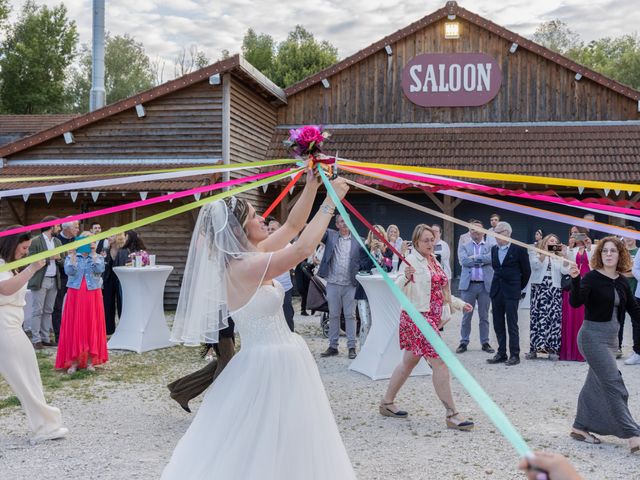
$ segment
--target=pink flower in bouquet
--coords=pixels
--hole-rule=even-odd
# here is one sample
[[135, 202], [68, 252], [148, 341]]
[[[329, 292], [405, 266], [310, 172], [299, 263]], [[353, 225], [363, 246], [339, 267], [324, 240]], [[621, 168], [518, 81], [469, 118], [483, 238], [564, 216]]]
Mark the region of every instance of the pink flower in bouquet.
[[329, 135], [328, 133], [323, 131], [321, 126], [311, 125], [295, 129], [290, 130], [290, 138], [284, 141], [285, 146], [290, 150], [292, 150], [295, 155], [300, 157], [308, 155], [312, 155], [321, 151], [321, 148], [324, 141]]
[[383, 264], [384, 266], [389, 268], [392, 267], [392, 261], [391, 259], [387, 257], [383, 257]]
[[142, 266], [147, 266], [150, 264], [149, 255], [146, 251], [142, 250], [134, 252], [133, 252], [129, 254], [129, 258], [133, 261], [136, 256], [140, 256], [142, 260]]

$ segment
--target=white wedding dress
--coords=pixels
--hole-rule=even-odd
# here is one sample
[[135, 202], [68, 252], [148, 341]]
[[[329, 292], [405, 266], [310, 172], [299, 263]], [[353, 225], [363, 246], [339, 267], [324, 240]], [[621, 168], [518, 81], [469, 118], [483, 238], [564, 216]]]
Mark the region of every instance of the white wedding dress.
[[285, 320], [282, 307], [284, 292], [280, 284], [274, 281], [274, 285], [261, 285], [247, 305], [232, 315], [241, 339], [241, 350], [229, 363], [206, 393], [204, 400], [191, 425], [177, 446], [162, 476], [162, 480], [202, 480], [207, 479], [236, 480], [334, 480], [355, 479], [355, 475], [338, 430], [315, 362], [304, 340], [297, 334], [290, 332]]

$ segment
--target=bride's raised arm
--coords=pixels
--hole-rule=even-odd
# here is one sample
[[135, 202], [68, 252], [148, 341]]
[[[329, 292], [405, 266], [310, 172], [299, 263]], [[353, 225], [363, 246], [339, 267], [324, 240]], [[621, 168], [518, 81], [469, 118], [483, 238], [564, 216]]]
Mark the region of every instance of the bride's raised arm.
[[292, 239], [301, 232], [307, 221], [315, 199], [319, 185], [319, 181], [315, 176], [312, 170], [307, 170], [306, 183], [300, 197], [290, 212], [284, 224], [267, 238], [258, 244], [258, 250], [265, 252], [274, 252], [286, 247]]

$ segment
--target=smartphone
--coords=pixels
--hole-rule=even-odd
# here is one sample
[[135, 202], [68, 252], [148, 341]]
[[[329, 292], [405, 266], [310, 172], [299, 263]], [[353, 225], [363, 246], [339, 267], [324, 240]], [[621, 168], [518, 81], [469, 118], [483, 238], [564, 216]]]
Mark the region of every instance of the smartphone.
[[563, 246], [564, 245], [547, 245], [547, 250], [551, 252], [562, 252]]
[[583, 233], [575, 233], [571, 235], [576, 241], [580, 241], [584, 242], [587, 238], [587, 235]]

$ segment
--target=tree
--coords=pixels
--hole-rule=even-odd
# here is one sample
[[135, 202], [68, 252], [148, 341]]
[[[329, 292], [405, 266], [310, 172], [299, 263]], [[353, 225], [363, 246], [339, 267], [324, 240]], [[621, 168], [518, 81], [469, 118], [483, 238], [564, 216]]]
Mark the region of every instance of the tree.
[[567, 24], [557, 19], [541, 23], [536, 30], [533, 36], [534, 41], [551, 50], [555, 51], [564, 55], [571, 54], [579, 50], [583, 47], [583, 43], [578, 34], [569, 29]]
[[640, 89], [640, 39], [637, 35], [626, 35], [616, 38], [605, 37], [591, 42], [574, 56], [575, 61], [604, 75], [636, 89]]
[[4, 24], [8, 17], [10, 10], [10, 8], [8, 4], [8, 0], [0, 0], [0, 27], [4, 27]]
[[249, 28], [243, 39], [242, 48], [242, 53], [246, 60], [259, 70], [267, 75], [271, 74], [274, 70], [275, 42], [271, 36], [266, 34], [258, 34], [251, 28]]
[[0, 108], [3, 112], [18, 114], [53, 113], [63, 111], [66, 103], [65, 90], [65, 73], [75, 57], [78, 38], [75, 22], [68, 20], [66, 7], [62, 4], [56, 7], [38, 6], [32, 0], [28, 0], [24, 6], [17, 21], [8, 31], [6, 37], [0, 46]]
[[318, 42], [311, 33], [298, 24], [293, 31], [289, 33], [288, 37], [276, 47], [273, 39], [269, 35], [256, 33], [253, 29], [249, 29], [243, 38], [242, 52], [247, 60], [279, 86], [286, 87], [295, 83], [335, 63], [338, 58], [337, 49], [326, 41]]
[[188, 50], [184, 46], [180, 53], [174, 58], [174, 77], [180, 77], [199, 69], [203, 68], [209, 64], [210, 62], [204, 52], [198, 49], [197, 45], [191, 45]]
[[[127, 34], [114, 36], [107, 33], [105, 41], [105, 88], [107, 104], [129, 97], [152, 87], [156, 78], [156, 74], [142, 44]], [[81, 50], [79, 67], [74, 70], [70, 84], [71, 110], [78, 112], [84, 112], [88, 111], [91, 86], [92, 64], [92, 53], [90, 47], [84, 43]]]

